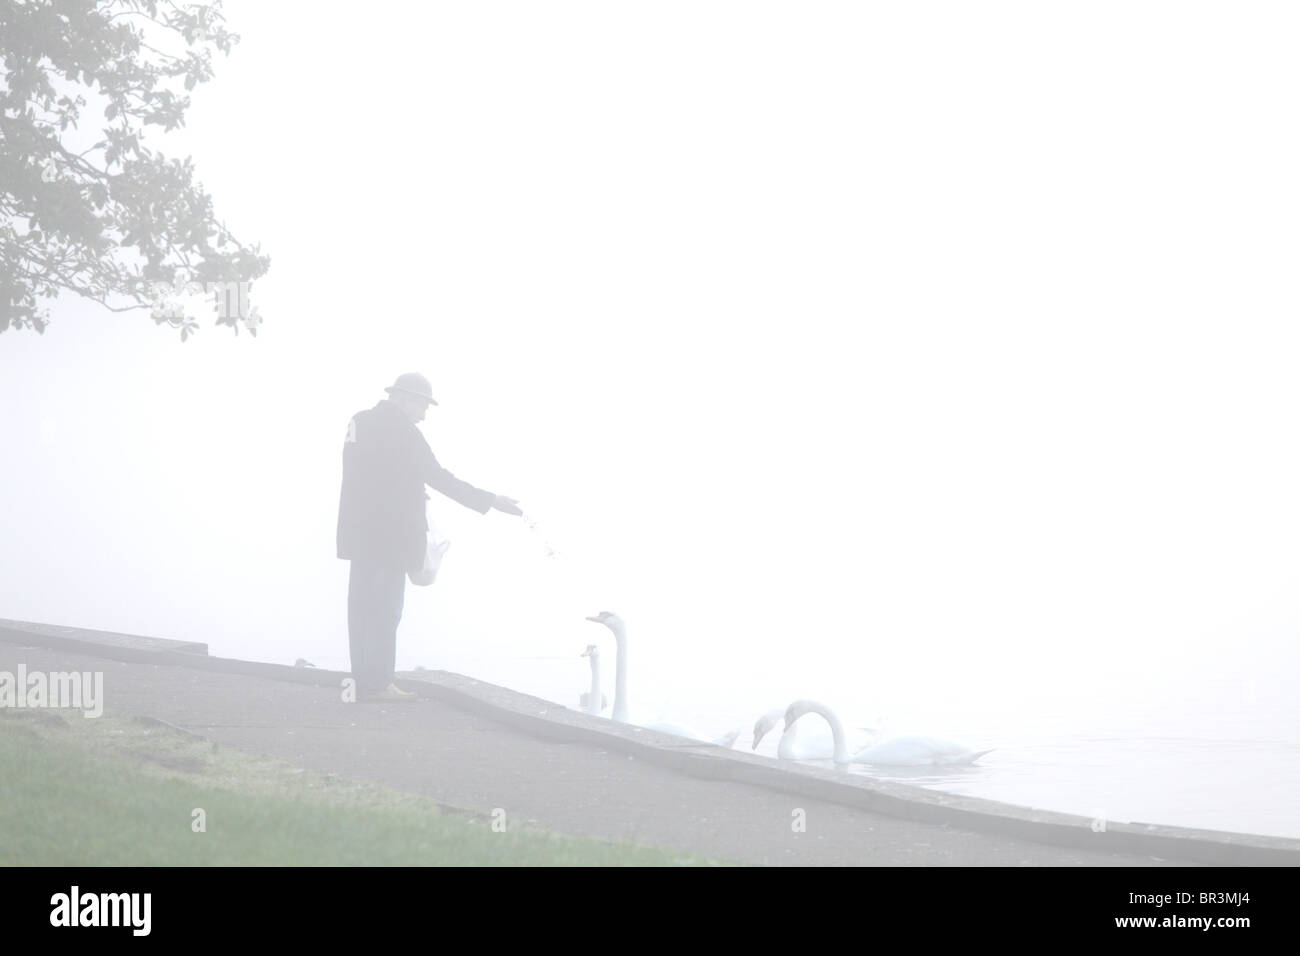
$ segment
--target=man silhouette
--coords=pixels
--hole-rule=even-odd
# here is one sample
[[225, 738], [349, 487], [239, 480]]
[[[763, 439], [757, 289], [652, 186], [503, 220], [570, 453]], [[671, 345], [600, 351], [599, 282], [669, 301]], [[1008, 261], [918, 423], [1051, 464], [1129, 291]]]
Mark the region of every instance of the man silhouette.
[[405, 373], [385, 390], [389, 396], [371, 409], [357, 413], [349, 423], [343, 451], [343, 470], [337, 533], [337, 556], [351, 562], [348, 599], [348, 619], [351, 666], [359, 699], [406, 700], [417, 696], [394, 685], [396, 633], [403, 609], [406, 575], [422, 569], [427, 546], [426, 485], [482, 514], [494, 509], [513, 515], [523, 514], [515, 500], [474, 487], [441, 467], [417, 425], [435, 403], [429, 381], [419, 373]]

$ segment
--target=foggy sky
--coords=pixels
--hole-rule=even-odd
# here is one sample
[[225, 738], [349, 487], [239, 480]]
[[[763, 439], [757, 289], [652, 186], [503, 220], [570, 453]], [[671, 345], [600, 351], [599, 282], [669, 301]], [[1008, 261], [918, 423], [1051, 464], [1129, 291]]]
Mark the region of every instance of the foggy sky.
[[210, 324], [186, 345], [148, 319], [63, 300], [46, 335], [0, 335], [0, 399], [7, 455], [0, 481], [0, 616], [207, 641], [215, 654], [346, 665], [346, 565], [333, 555], [343, 429], [400, 371], [423, 371], [440, 403], [422, 427], [440, 461], [463, 479], [518, 499], [564, 557], [547, 560], [541, 538], [505, 515], [478, 516], [443, 498], [434, 513], [453, 543], [437, 586], [408, 590], [398, 665], [464, 666], [477, 657], [571, 654], [576, 693], [585, 683], [586, 615], [608, 607], [629, 621], [646, 696], [773, 688], [863, 700], [905, 687], [958, 697], [1117, 694], [1238, 673], [1279, 695], [1297, 662], [1300, 496], [1297, 251], [1296, 11], [1283, 5], [1125, 4], [791, 5], [740, 3], [414, 5], [362, 19], [342, 5], [231, 2], [224, 11], [243, 41], [195, 96], [186, 130], [157, 144], [193, 156], [221, 218], [273, 257], [251, 297], [266, 320], [257, 340]]

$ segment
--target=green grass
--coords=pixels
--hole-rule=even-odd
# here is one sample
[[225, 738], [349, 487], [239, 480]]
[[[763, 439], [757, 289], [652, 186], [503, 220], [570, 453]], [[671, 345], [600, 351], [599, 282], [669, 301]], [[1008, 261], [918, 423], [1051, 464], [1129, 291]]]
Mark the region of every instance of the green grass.
[[[445, 811], [427, 799], [375, 784], [302, 770], [282, 761], [236, 752], [164, 726], [109, 714], [95, 720], [46, 712], [0, 711], [0, 865], [86, 866], [117, 865], [690, 865], [710, 862], [674, 852], [559, 835], [507, 822], [507, 832], [493, 832], [490, 818]], [[206, 811], [206, 832], [192, 831], [194, 809]]]

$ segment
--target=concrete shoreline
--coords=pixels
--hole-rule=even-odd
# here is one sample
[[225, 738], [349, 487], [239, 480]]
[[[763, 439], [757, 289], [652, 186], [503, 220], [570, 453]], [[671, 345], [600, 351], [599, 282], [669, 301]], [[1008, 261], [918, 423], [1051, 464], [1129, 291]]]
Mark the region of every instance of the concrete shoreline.
[[[1300, 865], [1300, 839], [1141, 824], [1108, 823], [1104, 832], [1094, 832], [1089, 818], [946, 793], [728, 750], [590, 716], [545, 700], [449, 672], [433, 671], [400, 675], [404, 688], [460, 711], [487, 718], [535, 738], [620, 753], [652, 765], [703, 780], [746, 785], [786, 795], [810, 798], [892, 818], [1081, 851], [1154, 858], [1188, 864], [1243, 866]], [[209, 656], [204, 644], [0, 619], [0, 642], [136, 664], [164, 665], [322, 687], [339, 688], [347, 673]]]

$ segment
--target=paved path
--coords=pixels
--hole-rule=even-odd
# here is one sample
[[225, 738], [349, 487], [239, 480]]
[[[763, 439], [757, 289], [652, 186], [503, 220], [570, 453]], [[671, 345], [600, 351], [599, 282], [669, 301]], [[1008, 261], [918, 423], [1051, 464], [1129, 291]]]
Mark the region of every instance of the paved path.
[[[714, 858], [762, 864], [835, 865], [974, 865], [1125, 866], [1160, 865], [1155, 859], [1060, 848], [1009, 838], [908, 821], [742, 783], [704, 780], [593, 746], [544, 741], [498, 722], [427, 699], [401, 704], [343, 704], [336, 689], [173, 666], [128, 663], [0, 642], [0, 670], [15, 671], [18, 664], [46, 671], [104, 671], [107, 713], [156, 717], [243, 751], [274, 756], [313, 770], [373, 780], [481, 814], [503, 807], [508, 819], [527, 820], [564, 833], [693, 851]], [[792, 809], [806, 811], [807, 831], [792, 833]]]

